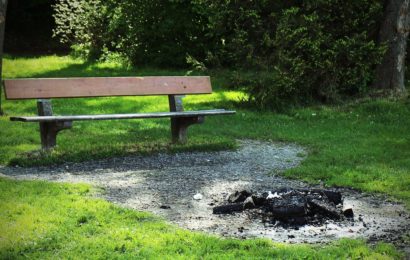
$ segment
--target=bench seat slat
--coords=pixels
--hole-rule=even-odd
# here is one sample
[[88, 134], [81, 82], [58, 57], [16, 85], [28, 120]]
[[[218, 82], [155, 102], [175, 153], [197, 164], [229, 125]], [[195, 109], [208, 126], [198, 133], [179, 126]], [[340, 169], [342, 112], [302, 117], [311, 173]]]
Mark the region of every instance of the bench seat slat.
[[113, 114], [91, 115], [80, 115], [58, 116], [41, 116], [19, 117], [10, 117], [10, 121], [35, 122], [48, 122], [71, 121], [96, 120], [104, 120], [127, 119], [132, 119], [155, 118], [162, 118], [169, 117], [173, 118], [182, 117], [205, 116], [220, 115], [235, 114], [235, 111], [230, 111], [222, 109], [217, 109], [213, 110], [186, 111], [182, 112], [164, 112], [146, 113], [124, 114]]

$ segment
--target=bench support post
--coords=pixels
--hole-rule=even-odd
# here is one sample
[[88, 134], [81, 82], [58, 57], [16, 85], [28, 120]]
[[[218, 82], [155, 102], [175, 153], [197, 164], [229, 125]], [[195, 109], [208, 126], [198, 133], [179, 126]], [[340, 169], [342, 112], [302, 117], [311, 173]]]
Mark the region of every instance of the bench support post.
[[175, 143], [185, 144], [187, 141], [187, 130], [190, 125], [203, 123], [204, 121], [204, 116], [196, 116], [194, 117], [186, 117], [176, 118], [174, 119], [175, 123], [175, 126], [171, 129], [172, 133], [172, 142]]
[[[171, 125], [172, 143], [178, 143], [183, 144], [187, 142], [187, 130], [190, 125], [204, 122], [204, 116], [196, 116], [192, 117], [187, 117], [171, 118]], [[182, 100], [183, 96], [173, 95], [168, 95], [170, 111], [173, 112], [184, 112]]]
[[[56, 140], [58, 132], [62, 130], [72, 128], [72, 121], [59, 121], [55, 122], [39, 122], [40, 128], [40, 133], [42, 148], [44, 150], [48, 150], [54, 148], [56, 145]], [[50, 100], [41, 99], [37, 101], [38, 115], [41, 116], [52, 116], [53, 114], [52, 109], [52, 105]]]

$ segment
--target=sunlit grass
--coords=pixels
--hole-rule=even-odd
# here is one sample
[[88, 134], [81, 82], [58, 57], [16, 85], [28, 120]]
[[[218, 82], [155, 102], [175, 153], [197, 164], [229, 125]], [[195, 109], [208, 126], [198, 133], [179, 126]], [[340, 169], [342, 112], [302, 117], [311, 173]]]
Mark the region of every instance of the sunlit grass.
[[49, 73], [51, 68], [56, 71], [66, 69], [71, 66], [82, 65], [83, 61], [79, 59], [74, 59], [68, 56], [46, 56], [39, 58], [15, 58], [7, 55], [4, 59], [5, 63], [3, 69], [4, 73], [3, 74], [5, 78], [12, 78], [21, 77], [22, 73], [27, 76], [23, 77], [31, 77], [37, 74]]

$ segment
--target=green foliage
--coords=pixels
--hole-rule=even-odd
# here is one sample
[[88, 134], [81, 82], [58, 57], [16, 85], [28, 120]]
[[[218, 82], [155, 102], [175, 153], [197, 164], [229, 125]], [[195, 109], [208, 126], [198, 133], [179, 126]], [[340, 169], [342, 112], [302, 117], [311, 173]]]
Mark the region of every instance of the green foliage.
[[267, 110], [274, 109], [276, 112], [289, 110], [293, 105], [302, 101], [297, 95], [292, 95], [288, 86], [290, 85], [289, 79], [285, 77], [281, 77], [276, 68], [274, 71], [261, 70], [248, 72], [244, 70], [238, 70], [232, 73], [231, 74], [229, 79], [232, 86], [241, 86], [238, 88], [249, 94], [241, 101], [247, 105], [255, 106], [260, 110]]
[[146, 64], [164, 67], [177, 67], [186, 66], [186, 57], [189, 53], [195, 57], [203, 58], [200, 54], [205, 47], [206, 41], [202, 33], [202, 19], [190, 1], [178, 0], [163, 1], [157, 0], [120, 1], [114, 0], [105, 1], [97, 0], [60, 0], [55, 6], [55, 17], [57, 25], [55, 33], [62, 41], [72, 43], [76, 52], [92, 58], [98, 58], [107, 52], [117, 52], [128, 59], [133, 64]]
[[[245, 58], [240, 51], [232, 51], [239, 60], [246, 60], [246, 66], [252, 63], [254, 68], [260, 65], [259, 73], [250, 75], [242, 70], [233, 77], [232, 83], [242, 87], [249, 95], [249, 101], [261, 109], [269, 109], [282, 110], [290, 105], [301, 104], [305, 105], [311, 102], [335, 102], [351, 97], [362, 96], [368, 92], [368, 84], [372, 81], [374, 68], [380, 61], [385, 50], [383, 46], [377, 46], [375, 42], [375, 31], [377, 31], [377, 23], [382, 13], [382, 7], [379, 2], [366, 0], [354, 1], [326, 0], [308, 1], [298, 4], [287, 2], [287, 7], [283, 5], [279, 9], [277, 5], [270, 12], [271, 23], [275, 25], [268, 29], [269, 22], [263, 20], [262, 12], [257, 10], [256, 6], [267, 2], [253, 3], [253, 17], [260, 22], [250, 22], [254, 28], [239, 27], [245, 31], [233, 36], [230, 42], [240, 41], [238, 45], [233, 44], [233, 49], [239, 49], [239, 45], [244, 46], [257, 46], [252, 40], [257, 39], [261, 42], [269, 42], [270, 49], [260, 46], [256, 49], [268, 51], [265, 53], [251, 52], [250, 58]], [[248, 35], [256, 31], [265, 32], [263, 36], [253, 36], [248, 39], [241, 38], [241, 35]], [[239, 9], [247, 12], [251, 9]], [[266, 32], [272, 32], [268, 36]], [[253, 64], [251, 60], [258, 64]]]
[[[373, 1], [364, 0], [357, 1], [323, 0], [307, 2], [305, 6], [292, 8], [285, 10], [279, 22], [275, 40], [278, 55], [277, 68], [281, 80], [279, 91], [286, 91], [289, 99], [295, 96], [300, 100], [311, 100], [334, 101], [342, 97], [359, 95], [367, 92], [367, 85], [371, 82], [374, 66], [380, 62], [384, 49], [376, 45], [373, 39], [369, 38], [369, 28], [375, 26], [378, 16], [381, 12], [381, 6]], [[269, 95], [274, 96], [276, 92]]]
[[122, 1], [119, 5], [121, 9], [121, 15], [117, 18], [121, 20], [124, 27], [124, 32], [119, 50], [124, 53], [131, 60], [133, 64], [146, 64], [164, 67], [177, 67], [186, 66], [186, 56], [189, 54], [197, 58], [202, 58], [201, 54], [207, 43], [203, 31], [203, 19], [195, 9], [196, 6], [189, 1], [183, 0], [172, 0], [168, 1], [158, 0], [141, 0], [137, 1]]
[[199, 0], [195, 2], [200, 5], [199, 11], [206, 17], [207, 26], [206, 31], [211, 43], [206, 50], [207, 54], [205, 61], [209, 66], [226, 66], [240, 68], [264, 68], [270, 64], [274, 64], [275, 60], [275, 51], [274, 40], [277, 23], [278, 15], [284, 7], [292, 5], [292, 1], [223, 1]]
[[67, 43], [71, 44], [75, 55], [87, 58], [97, 58], [101, 56], [105, 49], [114, 47], [116, 39], [117, 30], [118, 26], [112, 26], [112, 20], [116, 18], [115, 0], [110, 1], [92, 0], [82, 1], [84, 0], [59, 0], [54, 6], [54, 17], [57, 27], [53, 30], [54, 36], [58, 37], [62, 43]]
[[155, 1], [143, 0], [134, 1], [102, 0], [60, 0], [55, 7], [55, 15], [57, 26], [55, 33], [63, 41], [71, 41], [76, 52], [89, 57], [104, 57], [115, 51], [135, 65], [152, 65], [158, 67], [187, 67], [187, 61], [195, 61], [203, 67], [228, 67], [240, 70], [260, 70], [264, 78], [259, 77], [241, 80], [247, 82], [245, 90], [249, 95], [249, 101], [260, 108], [280, 109], [285, 104], [305, 104], [312, 101], [333, 102], [366, 94], [373, 75], [373, 69], [380, 61], [384, 50], [383, 46], [377, 46], [375, 42], [382, 13], [382, 1], [361, 0], [277, 1], [243, 1], [179, 0]]
[[381, 243], [371, 246], [360, 240], [343, 239], [328, 245], [292, 245], [276, 243], [260, 239], [241, 240], [233, 239], [224, 239], [180, 229], [170, 225], [149, 214], [119, 207], [100, 199], [91, 198], [91, 188], [86, 185], [72, 185], [33, 181], [16, 181], [0, 178], [0, 251], [0, 259], [17, 259], [21, 258], [38, 259], [239, 259], [363, 259], [399, 259], [404, 256], [389, 244]]

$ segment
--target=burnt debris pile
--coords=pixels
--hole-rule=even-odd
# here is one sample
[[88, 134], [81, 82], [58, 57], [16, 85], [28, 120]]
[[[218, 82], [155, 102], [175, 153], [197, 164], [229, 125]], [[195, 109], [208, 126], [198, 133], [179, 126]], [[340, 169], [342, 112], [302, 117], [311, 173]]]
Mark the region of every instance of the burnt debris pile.
[[227, 203], [213, 208], [213, 214], [231, 214], [235, 212], [249, 211], [254, 215], [261, 217], [263, 221], [281, 224], [292, 225], [298, 226], [308, 224], [321, 224], [327, 220], [342, 220], [348, 218], [353, 218], [353, 212], [351, 208], [343, 210], [343, 200], [340, 192], [320, 189], [297, 189], [284, 188], [276, 190], [260, 193], [254, 192], [250, 192], [246, 190], [234, 192], [227, 197]]

